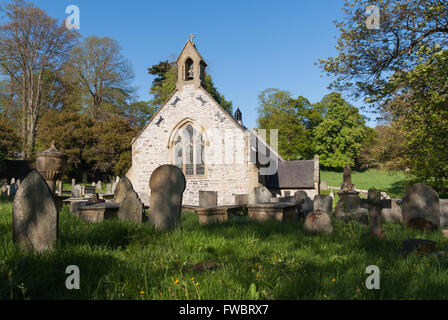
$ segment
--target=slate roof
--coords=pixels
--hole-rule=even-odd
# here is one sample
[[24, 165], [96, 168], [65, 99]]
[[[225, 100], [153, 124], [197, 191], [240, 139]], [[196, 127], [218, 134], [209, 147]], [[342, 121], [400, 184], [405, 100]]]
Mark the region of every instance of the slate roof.
[[280, 189], [310, 189], [314, 188], [314, 160], [298, 160], [294, 161], [278, 161], [278, 170], [277, 174], [273, 175], [267, 177], [266, 184], [267, 188]]

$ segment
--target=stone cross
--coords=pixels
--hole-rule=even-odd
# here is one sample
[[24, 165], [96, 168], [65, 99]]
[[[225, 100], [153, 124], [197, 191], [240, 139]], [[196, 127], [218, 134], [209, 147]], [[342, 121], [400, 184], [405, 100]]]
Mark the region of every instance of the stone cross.
[[194, 41], [195, 35], [193, 34], [192, 33], [189, 37], [189, 41], [193, 43], [194, 43]]

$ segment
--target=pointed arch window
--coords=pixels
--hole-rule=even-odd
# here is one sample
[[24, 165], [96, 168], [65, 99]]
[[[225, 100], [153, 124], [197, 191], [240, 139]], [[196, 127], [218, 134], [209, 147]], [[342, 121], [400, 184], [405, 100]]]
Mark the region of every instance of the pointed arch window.
[[186, 176], [202, 176], [205, 174], [204, 153], [204, 140], [201, 132], [194, 126], [191, 123], [187, 123], [179, 129], [174, 138], [173, 157], [172, 157], [174, 164], [182, 170]]

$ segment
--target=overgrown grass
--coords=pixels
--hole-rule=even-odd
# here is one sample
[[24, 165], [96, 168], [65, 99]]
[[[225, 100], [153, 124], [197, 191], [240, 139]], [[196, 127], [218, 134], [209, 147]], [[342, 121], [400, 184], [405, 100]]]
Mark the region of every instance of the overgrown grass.
[[[352, 170], [352, 181], [356, 188], [360, 190], [367, 190], [372, 187], [384, 191], [392, 197], [401, 197], [407, 188], [408, 178], [404, 172], [390, 172], [374, 169], [369, 169], [367, 170]], [[321, 170], [321, 181], [326, 181], [328, 186], [333, 186], [340, 187], [342, 183], [343, 173], [335, 171]]]
[[[336, 224], [332, 235], [311, 235], [303, 233], [302, 224], [285, 224], [273, 222], [259, 223], [241, 219], [222, 224], [200, 226], [196, 215], [183, 214], [181, 228], [171, 232], [158, 232], [148, 225], [140, 225], [112, 220], [97, 224], [84, 222], [70, 215], [66, 206], [60, 214], [60, 233], [55, 249], [45, 254], [27, 253], [17, 248], [12, 242], [12, 203], [3, 199], [0, 204], [0, 299], [444, 299], [448, 298], [448, 259], [444, 257], [421, 256], [412, 254], [404, 258], [396, 254], [404, 239], [418, 237], [437, 241], [438, 250], [448, 251], [447, 241], [440, 232], [425, 234], [403, 228], [400, 224], [389, 223], [383, 226], [389, 240], [376, 240], [366, 235], [367, 228], [357, 223]], [[378, 265], [381, 272], [381, 290], [367, 290], [365, 286], [367, 265]], [[76, 265], [80, 268], [81, 290], [67, 290], [64, 283], [69, 275], [64, 272], [69, 265]], [[189, 267], [202, 262], [215, 262], [219, 268], [202, 272], [195, 272]], [[255, 292], [250, 290], [251, 285], [256, 287]]]

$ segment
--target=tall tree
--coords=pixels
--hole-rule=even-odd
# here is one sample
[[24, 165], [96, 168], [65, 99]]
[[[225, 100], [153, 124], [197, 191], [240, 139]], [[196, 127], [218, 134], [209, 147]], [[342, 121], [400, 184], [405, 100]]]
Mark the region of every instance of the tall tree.
[[359, 113], [358, 109], [343, 99], [339, 93], [331, 93], [325, 96], [319, 104], [322, 111], [325, 110], [324, 119], [315, 129], [313, 133], [315, 142], [316, 153], [320, 156], [321, 164], [326, 167], [333, 168], [342, 168], [347, 165], [354, 166], [360, 154], [363, 143], [368, 133], [364, 118]]
[[[417, 65], [430, 57], [430, 52], [426, 52], [426, 48], [433, 48], [440, 45], [442, 49], [448, 47], [448, 5], [444, 0], [346, 0], [344, 8], [345, 18], [341, 21], [334, 22], [340, 33], [337, 44], [338, 56], [319, 60], [320, 65], [328, 74], [337, 77], [331, 86], [338, 91], [349, 90], [356, 96], [364, 96], [369, 101], [376, 101], [381, 99], [389, 93], [387, 86], [391, 75], [399, 71], [410, 71]], [[367, 28], [366, 22], [369, 18], [366, 9], [374, 5], [379, 9], [380, 29]]]
[[107, 106], [113, 106], [126, 105], [125, 101], [131, 97], [132, 90], [129, 85], [133, 79], [133, 72], [131, 64], [121, 53], [121, 49], [117, 41], [108, 37], [102, 38], [94, 36], [88, 36], [80, 44], [73, 48], [70, 58], [65, 67], [66, 76], [75, 81], [83, 90], [83, 95], [86, 99], [84, 102], [89, 115], [94, 122], [101, 119], [102, 111], [107, 110]]
[[289, 92], [277, 89], [265, 89], [259, 96], [258, 121], [258, 128], [268, 130], [266, 137], [270, 144], [270, 136], [269, 131], [273, 129], [278, 129], [278, 146], [280, 155], [288, 160], [311, 159], [314, 155], [314, 145], [312, 137], [313, 128], [320, 122], [320, 112], [315, 110], [314, 108], [306, 98], [300, 96], [296, 99], [291, 98], [291, 94]]
[[31, 4], [18, 0], [4, 6], [6, 20], [0, 24], [0, 70], [9, 77], [10, 85], [16, 89], [16, 93], [20, 97], [21, 109], [20, 113], [22, 145], [21, 155], [22, 159], [29, 159], [34, 149], [39, 113], [43, 107], [54, 98], [54, 86], [57, 80], [54, 75], [61, 67], [79, 34], [68, 30], [63, 24], [58, 24], [56, 19], [51, 18], [45, 12]]
[[[335, 77], [332, 87], [352, 92], [355, 96], [363, 97], [367, 103], [392, 123], [393, 132], [397, 127], [406, 142], [394, 163], [406, 163], [410, 165], [413, 173], [418, 179], [431, 185], [439, 191], [448, 189], [447, 148], [447, 104], [446, 95], [448, 36], [448, 5], [446, 1], [438, 0], [352, 0], [345, 3], [345, 20], [336, 23], [340, 33], [337, 46], [338, 56], [319, 61], [324, 71]], [[368, 29], [366, 25], [366, 9], [370, 4], [379, 7], [380, 25], [378, 30]]]

